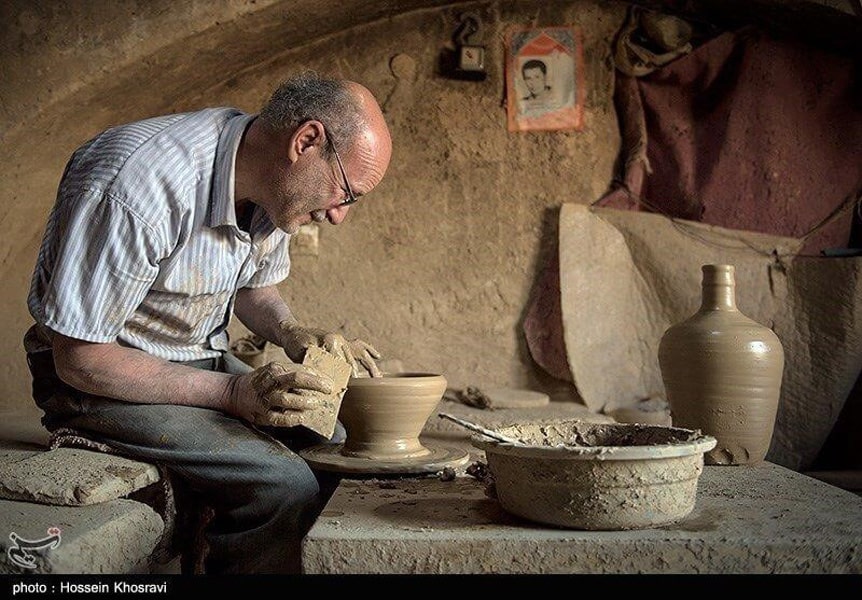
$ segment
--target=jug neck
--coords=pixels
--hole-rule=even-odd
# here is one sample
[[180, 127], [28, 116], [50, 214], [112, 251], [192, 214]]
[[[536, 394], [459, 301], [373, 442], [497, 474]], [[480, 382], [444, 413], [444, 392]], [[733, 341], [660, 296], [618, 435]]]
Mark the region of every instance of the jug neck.
[[730, 265], [703, 265], [702, 270], [702, 299], [701, 310], [736, 310], [734, 266]]

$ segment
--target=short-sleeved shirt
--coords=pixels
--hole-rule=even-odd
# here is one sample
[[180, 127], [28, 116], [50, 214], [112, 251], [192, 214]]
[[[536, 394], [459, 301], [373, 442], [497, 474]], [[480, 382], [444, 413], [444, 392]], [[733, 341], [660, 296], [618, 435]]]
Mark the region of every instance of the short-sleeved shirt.
[[248, 233], [238, 226], [234, 200], [234, 167], [240, 140], [255, 116], [230, 108], [214, 108], [191, 113], [162, 116], [108, 129], [75, 151], [67, 165], [43, 239], [28, 298], [29, 310], [39, 326], [72, 338], [98, 343], [117, 342], [168, 360], [183, 361], [216, 357], [229, 348], [226, 332], [238, 288], [271, 286], [285, 279], [289, 274], [288, 234], [276, 228], [261, 207], [255, 207]]

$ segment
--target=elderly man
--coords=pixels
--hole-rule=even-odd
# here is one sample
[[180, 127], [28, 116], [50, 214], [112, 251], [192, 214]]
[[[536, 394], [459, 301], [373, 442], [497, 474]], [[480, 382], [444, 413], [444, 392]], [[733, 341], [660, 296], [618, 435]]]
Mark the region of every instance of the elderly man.
[[[299, 544], [328, 496], [325, 486], [293, 450], [315, 441], [303, 427], [285, 427], [287, 410], [293, 425], [321, 394], [333, 393], [331, 379], [301, 364], [307, 347], [318, 346], [346, 359], [358, 371], [378, 376], [378, 352], [366, 342], [300, 324], [275, 287], [289, 275], [288, 237], [309, 222], [342, 223], [354, 203], [380, 183], [391, 159], [391, 137], [379, 106], [368, 89], [356, 83], [304, 74], [282, 83], [258, 115], [223, 107], [158, 117], [108, 129], [77, 149], [66, 167], [38, 258], [27, 303], [36, 323], [24, 336], [36, 404], [44, 411], [43, 423], [50, 431], [68, 427], [125, 455], [159, 464], [215, 511], [206, 535], [208, 573], [298, 571]], [[230, 355], [226, 329], [233, 314], [253, 333], [281, 347], [294, 364], [252, 370]]]

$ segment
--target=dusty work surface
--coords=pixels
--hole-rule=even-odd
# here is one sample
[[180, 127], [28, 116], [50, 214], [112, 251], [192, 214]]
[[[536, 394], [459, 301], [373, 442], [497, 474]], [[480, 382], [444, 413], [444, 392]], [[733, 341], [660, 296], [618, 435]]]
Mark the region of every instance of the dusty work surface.
[[439, 478], [343, 480], [304, 542], [303, 571], [312, 574], [395, 573], [608, 573], [625, 574], [648, 573], [717, 574], [756, 573], [862, 573], [862, 497], [771, 463], [748, 467], [706, 466], [700, 480], [695, 510], [680, 523], [653, 529], [607, 532], [565, 530], [533, 524], [504, 513], [496, 501], [485, 496], [483, 485], [473, 477], [461, 476], [446, 482]]

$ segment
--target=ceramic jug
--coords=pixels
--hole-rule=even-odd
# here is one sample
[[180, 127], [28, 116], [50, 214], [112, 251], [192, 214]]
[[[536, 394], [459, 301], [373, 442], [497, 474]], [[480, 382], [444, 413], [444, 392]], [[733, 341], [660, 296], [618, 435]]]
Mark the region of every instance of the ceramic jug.
[[784, 366], [784, 352], [780, 340], [772, 330], [747, 317], [737, 309], [734, 270], [733, 265], [703, 265], [702, 270], [702, 302], [698, 311], [686, 320], [667, 329], [660, 342], [658, 355], [661, 374], [671, 412], [673, 426], [699, 430], [718, 439], [716, 447], [704, 456], [704, 463], [714, 465], [741, 465], [758, 463], [765, 459], [772, 437], [779, 400]]

